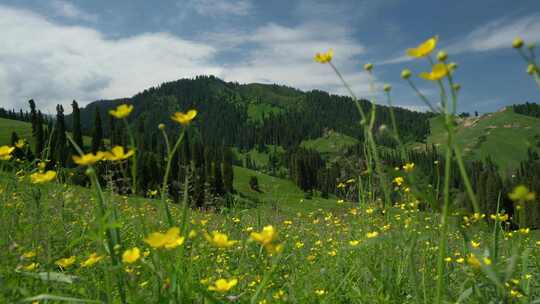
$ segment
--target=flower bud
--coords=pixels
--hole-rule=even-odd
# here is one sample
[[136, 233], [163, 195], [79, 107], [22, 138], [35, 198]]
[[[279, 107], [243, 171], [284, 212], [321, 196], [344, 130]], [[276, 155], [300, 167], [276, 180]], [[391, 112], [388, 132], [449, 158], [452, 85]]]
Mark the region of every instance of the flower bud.
[[386, 92], [390, 92], [392, 88], [391, 85], [387, 84], [385, 84], [383, 88], [384, 91]]
[[401, 78], [406, 79], [410, 78], [410, 77], [412, 74], [412, 72], [408, 69], [404, 69], [401, 73]]
[[442, 62], [446, 60], [448, 58], [448, 54], [444, 51], [439, 51], [437, 55], [437, 59]]
[[535, 72], [536, 70], [537, 72], [537, 67], [533, 64], [529, 64], [527, 67], [527, 72], [529, 75], [533, 75]]
[[461, 89], [461, 85], [457, 83], [453, 84], [452, 88], [457, 92], [458, 91]]
[[524, 41], [519, 37], [518, 37], [514, 39], [512, 43], [512, 47], [518, 49], [522, 47], [524, 43]]
[[452, 62], [448, 64], [447, 67], [450, 72], [453, 72], [456, 68], [457, 70], [458, 65], [454, 62]]
[[367, 63], [364, 65], [364, 69], [369, 72], [373, 69], [373, 64], [369, 63]]
[[161, 123], [158, 125], [159, 130], [164, 130], [165, 128], [165, 124]]

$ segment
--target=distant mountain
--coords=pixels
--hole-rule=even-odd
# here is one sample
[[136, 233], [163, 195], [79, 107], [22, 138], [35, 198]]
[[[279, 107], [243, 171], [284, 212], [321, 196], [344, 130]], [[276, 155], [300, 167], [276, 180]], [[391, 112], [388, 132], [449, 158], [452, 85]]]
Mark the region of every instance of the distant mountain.
[[[137, 127], [149, 134], [154, 132], [159, 123], [167, 123], [171, 128], [174, 124], [168, 119], [173, 112], [196, 108], [199, 112], [196, 122], [205, 142], [217, 145], [223, 144], [243, 148], [250, 148], [258, 144], [274, 144], [286, 147], [299, 145], [302, 141], [321, 137], [329, 129], [362, 140], [362, 133], [358, 123], [359, 115], [351, 98], [330, 94], [316, 90], [306, 92], [286, 86], [262, 84], [241, 84], [233, 82], [226, 82], [213, 76], [199, 76], [193, 79], [183, 79], [165, 83], [145, 90], [129, 98], [95, 101], [81, 109], [83, 132], [91, 134], [94, 114], [98, 107], [103, 119], [108, 116], [107, 112], [121, 103], [133, 104], [135, 109], [130, 119], [135, 122]], [[401, 108], [394, 108], [400, 130], [406, 141], [424, 142], [429, 132], [429, 120], [434, 114], [416, 112]], [[390, 124], [388, 107], [378, 105], [377, 126]], [[363, 99], [360, 103], [367, 113], [371, 103]], [[104, 119], [105, 133], [108, 132], [108, 119]], [[66, 116], [67, 124], [70, 125], [70, 117]]]

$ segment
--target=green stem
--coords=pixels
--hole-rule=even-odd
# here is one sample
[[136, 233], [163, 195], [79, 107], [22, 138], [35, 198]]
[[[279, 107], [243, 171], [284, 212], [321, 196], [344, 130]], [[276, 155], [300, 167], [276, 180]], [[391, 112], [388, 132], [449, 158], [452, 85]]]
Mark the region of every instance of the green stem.
[[125, 118], [123, 119], [122, 119], [128, 132], [129, 137], [130, 141], [130, 147], [134, 152], [134, 154], [131, 159], [132, 165], [131, 169], [132, 181], [132, 193], [135, 194], [137, 193], [137, 149], [135, 145], [135, 141], [129, 123], [128, 123], [126, 118]]
[[[169, 208], [166, 201], [166, 196], [168, 185], [168, 181], [173, 158], [174, 155], [184, 138], [185, 134], [185, 130], [184, 128], [172, 150], [169, 151], [167, 158], [166, 170], [164, 175], [162, 187], [161, 192], [161, 201], [165, 215], [168, 221], [170, 227], [174, 226], [174, 222]], [[166, 134], [164, 133], [164, 134], [166, 138]]]

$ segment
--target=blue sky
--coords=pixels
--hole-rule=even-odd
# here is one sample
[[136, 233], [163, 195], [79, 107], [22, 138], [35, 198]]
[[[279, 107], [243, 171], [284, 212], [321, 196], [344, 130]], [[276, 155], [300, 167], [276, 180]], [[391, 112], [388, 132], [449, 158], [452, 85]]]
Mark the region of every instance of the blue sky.
[[[274, 83], [283, 84], [306, 90], [320, 89], [340, 94], [346, 93], [328, 66], [313, 63], [313, 53], [333, 48], [335, 52], [334, 61], [359, 96], [375, 97], [382, 102], [380, 94], [372, 95], [369, 90], [368, 77], [362, 69], [364, 62], [375, 63], [376, 86], [380, 89], [385, 82], [393, 86], [394, 103], [412, 109], [424, 109], [409, 87], [398, 77], [402, 68], [410, 68], [416, 73], [427, 69], [427, 62], [407, 59], [404, 55], [405, 50], [436, 34], [440, 37], [440, 48], [447, 50], [451, 59], [460, 65], [455, 78], [462, 86], [459, 110], [485, 112], [494, 111], [505, 105], [540, 100], [540, 90], [525, 72], [526, 66], [510, 46], [512, 40], [519, 34], [529, 42], [540, 42], [540, 0], [413, 1], [382, 0], [320, 1], [315, 0], [283, 1], [229, 0], [91, 1], [37, 0], [0, 0], [0, 25], [3, 41], [0, 50], [0, 106], [11, 108], [27, 107], [27, 99], [34, 98], [40, 107], [52, 112], [56, 103], [68, 105], [73, 98], [84, 104], [97, 99], [127, 97], [162, 82], [204, 74], [213, 74], [227, 81]], [[415, 83], [432, 98], [436, 99], [436, 86], [416, 78]]]

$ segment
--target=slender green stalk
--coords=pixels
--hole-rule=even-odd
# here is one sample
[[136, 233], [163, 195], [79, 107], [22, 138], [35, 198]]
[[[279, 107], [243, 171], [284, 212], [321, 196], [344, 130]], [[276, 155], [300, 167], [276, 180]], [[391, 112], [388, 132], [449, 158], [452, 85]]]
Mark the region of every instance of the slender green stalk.
[[128, 133], [130, 141], [131, 148], [134, 152], [134, 154], [131, 159], [132, 164], [131, 168], [132, 186], [132, 193], [135, 194], [137, 193], [137, 149], [131, 128], [125, 117], [121, 120], [123, 121]]
[[[168, 181], [170, 173], [173, 157], [184, 138], [185, 134], [185, 130], [184, 128], [181, 134], [175, 144], [172, 150], [168, 151], [167, 161], [165, 174], [163, 180], [161, 191], [161, 203], [163, 208], [163, 212], [164, 212], [167, 219], [170, 227], [174, 226], [174, 222], [170, 210], [166, 201], [167, 192], [168, 186]], [[165, 131], [164, 134], [165, 138], [167, 137]]]

